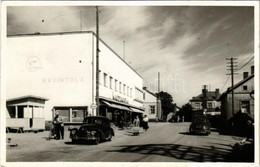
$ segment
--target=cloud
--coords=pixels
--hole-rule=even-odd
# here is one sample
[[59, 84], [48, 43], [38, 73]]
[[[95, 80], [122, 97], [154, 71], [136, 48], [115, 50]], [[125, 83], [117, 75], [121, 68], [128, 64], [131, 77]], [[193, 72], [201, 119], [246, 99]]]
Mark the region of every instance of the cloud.
[[[164, 90], [172, 93], [177, 103], [183, 104], [191, 98], [201, 92], [201, 86], [205, 84], [211, 84], [212, 88], [221, 88], [226, 79], [226, 58], [232, 56], [239, 57], [241, 61], [245, 60], [254, 50], [254, 11], [252, 7], [223, 7], [175, 6], [104, 6], [100, 8], [100, 37], [115, 51], [122, 56], [123, 54], [123, 41], [125, 41], [125, 52], [126, 60], [140, 75], [144, 77], [144, 83], [150, 85], [155, 92], [157, 89], [157, 74], [161, 71], [161, 78]], [[8, 34], [43, 32], [72, 31], [84, 30], [89, 31], [95, 31], [95, 7], [8, 7]], [[247, 70], [246, 66], [243, 70]], [[236, 76], [238, 80], [240, 76]]]

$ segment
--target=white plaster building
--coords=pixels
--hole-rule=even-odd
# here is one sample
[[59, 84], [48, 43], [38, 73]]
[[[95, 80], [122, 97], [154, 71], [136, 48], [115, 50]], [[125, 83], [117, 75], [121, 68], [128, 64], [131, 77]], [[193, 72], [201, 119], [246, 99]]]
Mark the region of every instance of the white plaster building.
[[148, 117], [150, 121], [151, 120], [162, 119], [162, 112], [161, 105], [161, 101], [157, 99], [156, 95], [148, 90], [147, 89], [146, 87], [143, 88], [144, 92], [144, 103], [145, 113]]
[[[97, 115], [95, 107], [96, 84], [96, 35], [92, 32], [75, 32], [71, 33], [63, 33], [41, 34], [7, 36], [7, 99], [15, 98], [21, 96], [34, 95], [50, 99], [45, 103], [45, 118], [50, 120], [54, 111], [58, 110], [66, 123], [81, 122], [85, 116], [89, 114], [93, 115]], [[117, 111], [123, 111], [126, 117], [131, 117], [131, 113], [143, 113], [143, 78], [113, 51], [105, 42], [100, 39], [99, 46], [99, 73], [100, 83], [99, 87], [100, 103], [100, 115], [105, 115], [112, 120]]]

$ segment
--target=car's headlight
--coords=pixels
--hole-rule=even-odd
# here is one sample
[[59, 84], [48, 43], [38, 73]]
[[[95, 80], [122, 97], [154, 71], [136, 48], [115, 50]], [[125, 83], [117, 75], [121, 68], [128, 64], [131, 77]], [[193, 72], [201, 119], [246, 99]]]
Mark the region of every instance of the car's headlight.
[[206, 126], [203, 126], [204, 131], [206, 128]]
[[90, 134], [94, 136], [96, 133], [96, 131], [91, 131]]
[[77, 131], [76, 130], [72, 130], [71, 133], [71, 134], [75, 135], [73, 134], [76, 134]]

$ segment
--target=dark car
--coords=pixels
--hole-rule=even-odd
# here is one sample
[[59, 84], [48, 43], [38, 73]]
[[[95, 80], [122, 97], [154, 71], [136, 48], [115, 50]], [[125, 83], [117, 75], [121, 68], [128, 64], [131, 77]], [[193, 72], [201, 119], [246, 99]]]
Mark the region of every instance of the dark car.
[[193, 134], [204, 134], [209, 135], [210, 133], [211, 126], [207, 117], [208, 116], [198, 116], [194, 117], [191, 124], [189, 128], [190, 133]]
[[85, 118], [84, 118], [83, 122], [80, 128], [70, 128], [70, 137], [72, 140], [72, 142], [85, 141], [92, 141], [96, 143], [94, 144], [98, 144], [102, 141], [107, 140], [112, 140], [112, 136], [114, 136], [114, 131], [111, 127], [109, 119], [105, 117], [97, 116], [90, 116]]

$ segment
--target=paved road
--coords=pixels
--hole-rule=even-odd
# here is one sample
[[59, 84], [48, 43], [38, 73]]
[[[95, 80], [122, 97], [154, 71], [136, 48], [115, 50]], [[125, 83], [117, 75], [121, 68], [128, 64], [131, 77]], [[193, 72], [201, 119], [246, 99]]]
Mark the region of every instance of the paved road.
[[222, 162], [229, 161], [228, 157], [232, 150], [231, 146], [242, 139], [238, 137], [219, 135], [219, 133], [213, 131], [209, 136], [197, 135], [190, 135], [188, 132], [189, 123], [149, 123], [150, 128], [147, 133], [144, 133], [138, 136], [128, 136], [122, 131], [118, 131], [115, 127], [116, 136], [109, 142], [105, 142], [98, 145], [76, 144], [71, 143], [67, 133], [64, 140], [55, 140], [47, 141], [41, 138], [45, 135], [47, 136], [47, 132], [35, 134], [7, 134], [7, 137], [11, 137], [13, 142], [17, 143], [19, 147], [7, 148], [7, 162], [14, 161], [55, 161], [96, 162], [94, 161], [103, 162]]

